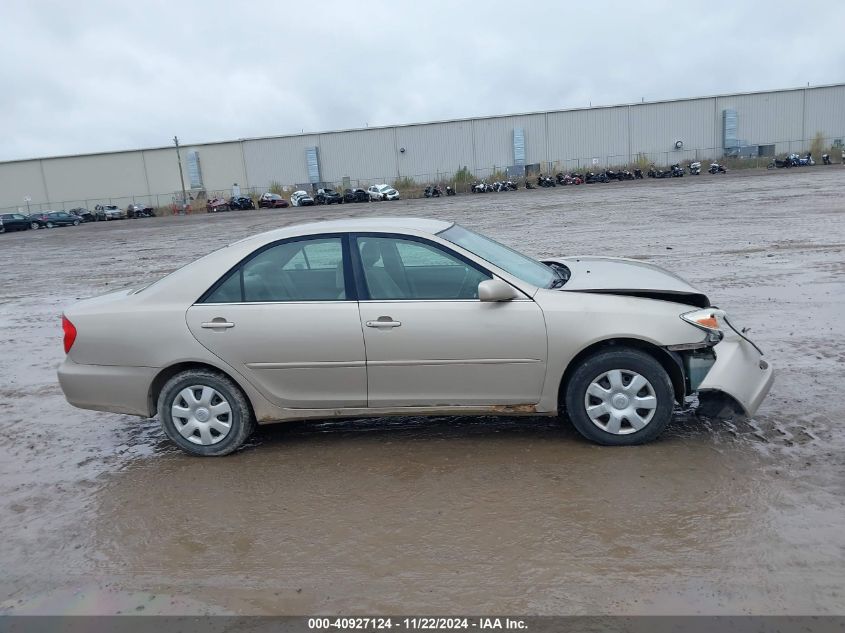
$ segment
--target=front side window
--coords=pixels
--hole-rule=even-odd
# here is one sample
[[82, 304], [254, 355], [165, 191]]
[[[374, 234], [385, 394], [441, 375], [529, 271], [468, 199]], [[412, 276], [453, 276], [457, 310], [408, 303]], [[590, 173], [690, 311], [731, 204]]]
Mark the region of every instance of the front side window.
[[342, 242], [340, 238], [322, 238], [289, 242], [275, 245], [262, 251], [233, 270], [204, 301], [208, 303], [313, 301], [346, 300]]
[[433, 244], [400, 238], [363, 236], [356, 239], [365, 279], [371, 300], [469, 300], [478, 298], [478, 284], [491, 276]]

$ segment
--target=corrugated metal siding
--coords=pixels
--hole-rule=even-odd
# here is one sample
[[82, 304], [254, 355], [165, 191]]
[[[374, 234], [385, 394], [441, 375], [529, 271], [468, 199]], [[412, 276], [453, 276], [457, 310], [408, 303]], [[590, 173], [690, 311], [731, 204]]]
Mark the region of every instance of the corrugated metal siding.
[[43, 168], [50, 199], [54, 201], [69, 201], [82, 200], [93, 197], [119, 197], [134, 193], [141, 194], [148, 194], [142, 154], [136, 151], [119, 154], [82, 156], [80, 157], [51, 159], [42, 161]]
[[357, 179], [378, 179], [390, 181], [396, 178], [396, 148], [394, 143], [395, 133], [393, 129], [364, 130], [338, 133], [320, 134], [315, 145], [319, 146], [323, 180], [339, 183], [344, 175]]
[[396, 129], [396, 143], [398, 147], [405, 147], [407, 152], [399, 154], [399, 164], [402, 174], [421, 179], [430, 178], [436, 180], [438, 173], [451, 175], [463, 166], [473, 169], [474, 161], [473, 152], [472, 123], [468, 121], [401, 127]]
[[531, 163], [548, 160], [547, 150], [545, 114], [533, 114], [535, 115], [511, 116], [488, 119], [477, 119], [472, 122], [473, 126], [475, 155], [475, 169], [479, 170], [496, 168], [500, 169], [511, 165], [513, 155], [512, 138], [513, 128], [518, 127], [524, 128], [526, 149], [526, 162]]
[[39, 160], [30, 160], [25, 162], [9, 163], [0, 166], [0, 208], [11, 208], [20, 207], [26, 210], [25, 196], [29, 196], [33, 202], [39, 203], [48, 200], [48, 193], [45, 188]]
[[802, 138], [802, 125], [803, 89], [790, 92], [770, 93], [716, 98], [718, 112], [731, 108], [738, 112], [738, 137], [756, 145], [798, 140]]
[[807, 138], [811, 138], [819, 131], [825, 138], [827, 143], [831, 143], [834, 138], [845, 138], [845, 90], [837, 87], [806, 90], [806, 99], [805, 128]]
[[[712, 148], [721, 144], [720, 137], [716, 135], [716, 122], [714, 118], [713, 101], [706, 99], [680, 102], [676, 104], [639, 104], [631, 107], [631, 138], [632, 152], [656, 153], [665, 152], [679, 152], [675, 148], [675, 141], [682, 140], [685, 151], [697, 148]], [[721, 130], [721, 118], [717, 123]]]
[[628, 148], [627, 110], [624, 106], [580, 111], [548, 113], [548, 130], [549, 160], [560, 161], [560, 169], [574, 169], [586, 164], [583, 159], [600, 158], [601, 163], [605, 163], [608, 156], [627, 156]]
[[250, 186], [265, 188], [273, 181], [288, 184], [309, 182], [305, 157], [305, 147], [319, 146], [319, 135], [305, 135], [300, 136], [249, 140], [243, 141], [243, 155]]

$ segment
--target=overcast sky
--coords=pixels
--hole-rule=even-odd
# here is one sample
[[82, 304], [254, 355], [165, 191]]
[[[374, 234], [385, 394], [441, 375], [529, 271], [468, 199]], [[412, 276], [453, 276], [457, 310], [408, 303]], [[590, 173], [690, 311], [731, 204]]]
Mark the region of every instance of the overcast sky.
[[690, 1], [656, 2], [449, 2], [277, 1], [191, 0], [148, 1], [96, 0], [70, 1], [0, 0], [0, 160], [166, 145], [176, 133], [186, 143], [574, 107], [841, 82], [845, 79], [845, 2], [721, 2]]

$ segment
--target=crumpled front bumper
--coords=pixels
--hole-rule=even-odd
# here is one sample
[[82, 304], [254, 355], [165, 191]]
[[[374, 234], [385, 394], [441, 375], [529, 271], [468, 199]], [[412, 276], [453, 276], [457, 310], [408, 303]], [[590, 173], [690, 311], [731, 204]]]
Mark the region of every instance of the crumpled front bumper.
[[717, 391], [728, 395], [740, 405], [746, 415], [753, 416], [769, 392], [774, 380], [774, 372], [772, 367], [754, 345], [749, 341], [733, 332], [728, 332], [725, 338], [713, 348], [716, 356], [716, 361], [699, 386], [698, 391]]

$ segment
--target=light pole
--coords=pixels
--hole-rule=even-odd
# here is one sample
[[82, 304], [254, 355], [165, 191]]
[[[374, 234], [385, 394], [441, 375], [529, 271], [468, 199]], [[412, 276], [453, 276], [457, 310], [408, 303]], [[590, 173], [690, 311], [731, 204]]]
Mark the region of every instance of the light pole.
[[181, 207], [180, 214], [185, 214], [186, 209], [187, 205], [187, 196], [185, 187], [181, 157], [179, 149], [179, 145], [178, 136], [174, 136], [174, 141], [176, 149], [177, 155], [177, 160], [179, 169], [180, 179], [182, 191], [182, 203]]

